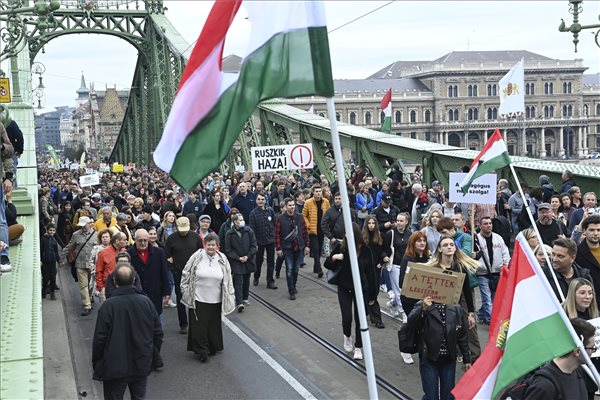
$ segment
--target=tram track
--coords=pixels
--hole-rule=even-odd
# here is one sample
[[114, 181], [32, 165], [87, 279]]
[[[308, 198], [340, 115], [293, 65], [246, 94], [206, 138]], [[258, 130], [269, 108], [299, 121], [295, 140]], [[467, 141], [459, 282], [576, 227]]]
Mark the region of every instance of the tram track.
[[[352, 359], [343, 351], [326, 339], [304, 325], [284, 311], [261, 296], [254, 291], [250, 291], [250, 296], [257, 302], [308, 337], [327, 350], [346, 364], [366, 376], [366, 370], [364, 366], [356, 362]], [[410, 399], [413, 398], [379, 375], [376, 375], [376, 381], [379, 387], [398, 399]]]
[[[300, 270], [298, 275], [314, 283], [319, 285], [324, 288], [334, 293], [337, 293], [336, 289], [332, 287], [323, 281], [322, 281], [311, 276], [306, 273], [305, 274], [301, 271]], [[401, 320], [388, 312], [383, 310], [383, 306], [382, 308], [380, 304], [381, 312], [381, 314], [385, 316], [395, 322], [399, 324], [402, 324]]]

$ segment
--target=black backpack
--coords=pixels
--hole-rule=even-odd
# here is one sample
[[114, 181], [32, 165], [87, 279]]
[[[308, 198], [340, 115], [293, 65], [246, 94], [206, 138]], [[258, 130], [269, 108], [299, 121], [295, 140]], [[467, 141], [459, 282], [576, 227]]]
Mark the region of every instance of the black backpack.
[[533, 371], [521, 378], [515, 383], [504, 391], [502, 393], [498, 398], [500, 400], [520, 400], [525, 399], [525, 395], [528, 388], [533, 381], [534, 377], [539, 376], [543, 377], [549, 380], [553, 385], [558, 395], [557, 399], [562, 400], [563, 398], [561, 394], [557, 383], [551, 373], [541, 368], [538, 369]]
[[493, 226], [492, 231], [500, 236], [501, 236], [507, 247], [509, 247], [511, 242], [511, 224], [507, 218], [500, 215], [492, 219]]

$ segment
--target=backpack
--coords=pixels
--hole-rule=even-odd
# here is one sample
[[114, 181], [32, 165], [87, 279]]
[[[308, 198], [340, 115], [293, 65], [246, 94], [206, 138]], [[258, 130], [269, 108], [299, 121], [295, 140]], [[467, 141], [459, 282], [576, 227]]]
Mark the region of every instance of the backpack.
[[528, 388], [531, 384], [535, 376], [541, 376], [550, 381], [553, 385], [557, 393], [559, 400], [563, 399], [562, 393], [560, 393], [558, 385], [553, 376], [547, 371], [542, 368], [540, 368], [534, 371], [533, 371], [521, 378], [511, 386], [501, 393], [498, 399], [503, 400], [520, 400], [525, 399], [525, 395]]
[[500, 236], [501, 236], [507, 247], [511, 246], [510, 245], [511, 239], [511, 224], [507, 218], [500, 215], [492, 219], [492, 225], [493, 223], [492, 231]]

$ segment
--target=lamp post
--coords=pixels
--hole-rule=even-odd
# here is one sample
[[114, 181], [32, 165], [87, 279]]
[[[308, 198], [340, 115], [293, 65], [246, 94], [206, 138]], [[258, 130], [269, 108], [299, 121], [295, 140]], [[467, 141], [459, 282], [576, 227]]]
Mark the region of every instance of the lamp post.
[[575, 52], [577, 52], [577, 47], [579, 40], [579, 33], [584, 29], [598, 29], [595, 34], [595, 42], [599, 48], [600, 46], [600, 24], [584, 25], [579, 24], [579, 15], [583, 10], [582, 4], [584, 0], [569, 0], [569, 11], [573, 16], [573, 22], [568, 28], [562, 18], [558, 30], [561, 32], [571, 32], [573, 35], [573, 41], [575, 49]]

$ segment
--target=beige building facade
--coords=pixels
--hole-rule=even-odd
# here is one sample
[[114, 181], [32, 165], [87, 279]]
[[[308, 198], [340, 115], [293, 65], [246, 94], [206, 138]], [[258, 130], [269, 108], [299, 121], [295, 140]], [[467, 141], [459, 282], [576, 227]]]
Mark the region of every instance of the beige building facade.
[[[392, 89], [392, 134], [461, 147], [480, 150], [496, 128], [500, 129], [506, 141], [510, 154], [544, 159], [585, 158], [600, 150], [600, 74], [585, 75], [586, 68], [581, 59], [558, 60], [526, 51], [468, 51], [449, 53], [433, 61], [400, 61], [389, 65], [365, 79], [347, 80], [335, 80], [336, 118], [340, 121], [378, 130], [383, 118], [380, 102], [387, 90]], [[499, 81], [522, 57], [525, 62], [525, 87], [519, 89], [525, 92], [525, 115], [519, 119], [502, 119], [499, 114]], [[312, 106], [315, 113], [326, 116], [326, 106], [323, 98], [290, 99], [287, 103], [307, 110]]]

